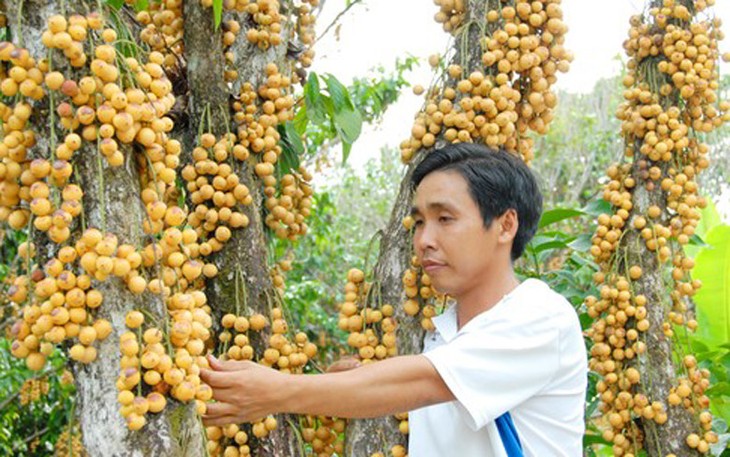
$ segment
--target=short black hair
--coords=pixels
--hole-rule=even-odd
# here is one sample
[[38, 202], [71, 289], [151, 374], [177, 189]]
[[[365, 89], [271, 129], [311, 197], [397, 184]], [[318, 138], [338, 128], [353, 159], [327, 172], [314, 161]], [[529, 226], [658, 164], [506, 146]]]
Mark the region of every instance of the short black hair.
[[511, 258], [513, 262], [523, 254], [526, 245], [536, 233], [542, 210], [542, 198], [536, 178], [527, 165], [517, 156], [502, 149], [495, 150], [477, 143], [457, 143], [448, 145], [428, 153], [416, 167], [410, 180], [414, 190], [428, 174], [438, 171], [456, 171], [466, 180], [471, 196], [478, 206], [486, 228], [489, 228], [494, 218], [500, 216], [509, 209], [515, 209], [518, 219], [518, 228], [511, 250]]

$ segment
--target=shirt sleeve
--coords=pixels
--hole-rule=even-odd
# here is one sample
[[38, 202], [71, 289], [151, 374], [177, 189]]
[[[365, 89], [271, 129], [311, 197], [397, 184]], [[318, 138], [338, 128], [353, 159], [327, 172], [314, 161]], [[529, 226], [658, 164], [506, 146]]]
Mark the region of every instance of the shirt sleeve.
[[523, 402], [543, 389], [555, 374], [559, 365], [559, 329], [543, 329], [537, 333], [521, 332], [507, 334], [498, 332], [475, 331], [458, 335], [450, 342], [424, 354], [436, 369], [465, 412], [465, 420], [473, 430], [478, 430], [504, 413]]

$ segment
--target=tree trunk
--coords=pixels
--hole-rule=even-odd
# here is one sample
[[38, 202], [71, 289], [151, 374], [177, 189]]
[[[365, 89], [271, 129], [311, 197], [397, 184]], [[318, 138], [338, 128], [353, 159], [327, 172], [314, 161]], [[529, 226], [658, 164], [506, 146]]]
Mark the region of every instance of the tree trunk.
[[[201, 6], [199, 0], [187, 0], [185, 4], [185, 59], [187, 66], [191, 118], [186, 147], [191, 151], [197, 144], [195, 135], [200, 124], [207, 125], [206, 106], [213, 116], [212, 133], [219, 139], [228, 131], [235, 132], [237, 127], [230, 121], [231, 101], [238, 95], [242, 82], [249, 82], [256, 88], [266, 80], [265, 66], [273, 62], [280, 68], [287, 68], [286, 45], [273, 46], [264, 52], [241, 36], [229, 50], [236, 55], [236, 68], [239, 76], [231, 86], [224, 81], [224, 53], [221, 43], [221, 29], [215, 30], [212, 11]], [[255, 158], [253, 154], [247, 162], [235, 161], [234, 172], [239, 176], [240, 182], [248, 187], [254, 197], [245, 212], [250, 222], [247, 227], [233, 232], [224, 249], [213, 255], [212, 261], [219, 267], [219, 274], [207, 282], [206, 293], [214, 314], [214, 322], [219, 322], [224, 314], [236, 312], [240, 315], [258, 313], [268, 316], [278, 292], [272, 284], [263, 216], [263, 188], [260, 180], [254, 173]], [[278, 427], [263, 439], [254, 440], [251, 433], [250, 447], [252, 456], [277, 455], [296, 455], [299, 451], [295, 432], [287, 421], [290, 417], [280, 414], [277, 418]], [[259, 355], [265, 350], [270, 332], [264, 331], [259, 339], [252, 336], [253, 346]], [[235, 19], [244, 25], [247, 20], [244, 14], [227, 12], [224, 19]], [[283, 11], [293, 8], [291, 0], [280, 2]], [[289, 33], [291, 25], [287, 25], [282, 32], [283, 37]], [[235, 309], [237, 304], [246, 303], [246, 309]]]
[[[143, 309], [157, 317], [165, 317], [165, 306], [159, 298], [150, 294], [138, 295], [131, 293], [123, 281], [115, 276], [93, 285], [103, 294], [103, 304], [95, 314], [95, 318], [105, 318], [113, 325], [113, 332], [108, 338], [95, 344], [98, 352], [97, 360], [89, 364], [73, 364], [76, 387], [75, 419], [81, 424], [84, 447], [90, 456], [205, 456], [203, 433], [197, 416], [190, 405], [171, 402], [162, 414], [152, 415], [147, 428], [155, 433], [130, 431], [119, 412], [118, 393], [113, 381], [118, 377], [120, 361], [119, 335], [125, 331], [125, 315], [133, 309]], [[146, 210], [140, 198], [140, 183], [135, 161], [129, 148], [125, 149], [126, 161], [121, 167], [111, 167], [94, 146], [86, 144], [80, 149], [74, 159], [77, 182], [84, 191], [82, 215], [74, 221], [72, 240], [85, 228], [97, 228], [103, 232], [116, 235], [120, 244], [142, 245], [148, 238], [141, 232]], [[41, 33], [46, 29], [48, 18], [55, 14], [88, 13], [91, 9], [87, 3], [79, 1], [51, 2], [36, 0], [26, 0], [22, 2], [7, 2], [9, 26], [14, 41], [22, 43], [36, 60], [46, 57], [48, 50], [41, 44]], [[39, 144], [34, 148], [33, 158], [51, 158], [53, 153], [51, 138], [58, 144], [64, 142], [62, 134], [69, 133], [59, 124], [47, 97], [35, 104], [31, 123]], [[32, 237], [42, 260], [58, 254], [59, 246], [50, 242], [45, 234], [32, 230]], [[73, 70], [57, 52], [54, 61], [54, 68], [70, 75]]]
[[[601, 298], [588, 297], [589, 314], [597, 318], [590, 332], [595, 343], [592, 349], [591, 368], [604, 377], [596, 386], [602, 400], [601, 408], [612, 429], [604, 431], [604, 438], [613, 441], [614, 455], [632, 455], [643, 447], [649, 455], [697, 456], [706, 453], [717, 438], [712, 432], [708, 398], [704, 393], [709, 385], [709, 372], [700, 369], [691, 353], [690, 334], [697, 326], [691, 307], [691, 297], [701, 285], [689, 277], [694, 261], [685, 257], [683, 246], [689, 242], [700, 216], [703, 198], [698, 196], [697, 175], [707, 167], [707, 146], [701, 143], [696, 132], [710, 132], [728, 118], [713, 107], [716, 97], [711, 84], [717, 80], [716, 51], [710, 51], [708, 72], [694, 73], [695, 55], [689, 51], [685, 57], [674, 37], [679, 35], [688, 43], [706, 39], [710, 49], [716, 49], [715, 37], [699, 14], [707, 5], [687, 0], [678, 2], [667, 18], [662, 2], [651, 0], [644, 14], [631, 17], [630, 38], [623, 44], [630, 58], [623, 103], [618, 112], [626, 148], [623, 163], [610, 167], [608, 174], [611, 180], [604, 190], [604, 199], [612, 203], [614, 214], [601, 215], [591, 251], [602, 266], [596, 278], [601, 287]], [[688, 70], [686, 81], [673, 62], [683, 56], [681, 66]]]

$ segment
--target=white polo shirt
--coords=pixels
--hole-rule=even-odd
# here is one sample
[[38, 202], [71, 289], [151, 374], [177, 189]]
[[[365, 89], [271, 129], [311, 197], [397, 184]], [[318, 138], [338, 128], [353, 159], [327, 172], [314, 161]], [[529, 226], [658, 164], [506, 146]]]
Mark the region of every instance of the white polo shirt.
[[429, 359], [457, 400], [411, 411], [409, 415], [409, 457], [502, 457], [506, 456], [494, 419], [509, 411], [518, 434], [525, 456], [544, 457], [580, 457], [583, 449], [585, 391], [587, 383], [587, 361], [585, 347], [577, 314], [568, 301], [539, 279], [527, 279], [492, 308], [476, 316], [458, 331], [456, 305], [433, 319], [436, 330], [425, 335], [423, 354]]

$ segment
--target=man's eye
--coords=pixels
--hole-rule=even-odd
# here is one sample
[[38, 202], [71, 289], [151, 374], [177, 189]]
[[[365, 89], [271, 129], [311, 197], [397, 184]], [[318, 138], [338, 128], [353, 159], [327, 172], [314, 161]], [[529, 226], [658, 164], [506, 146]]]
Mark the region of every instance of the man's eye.
[[417, 227], [422, 226], [423, 224], [423, 220], [418, 219], [414, 221], [414, 225]]
[[448, 222], [452, 220], [453, 220], [453, 218], [449, 216], [440, 216], [439, 219], [440, 222]]

